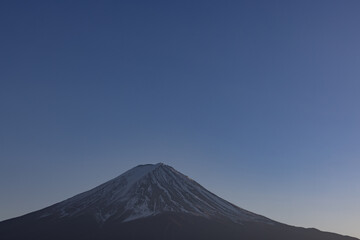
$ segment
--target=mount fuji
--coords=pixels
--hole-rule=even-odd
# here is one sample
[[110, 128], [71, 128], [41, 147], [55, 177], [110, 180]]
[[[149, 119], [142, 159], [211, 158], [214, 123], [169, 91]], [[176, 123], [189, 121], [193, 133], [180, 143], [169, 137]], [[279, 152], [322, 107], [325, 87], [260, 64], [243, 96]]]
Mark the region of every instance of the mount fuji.
[[198, 183], [167, 165], [161, 163], [155, 164], [140, 165], [105, 183], [88, 191], [43, 209], [26, 215], [0, 222], [0, 239], [5, 240], [33, 239], [42, 240], [74, 239], [79, 240], [91, 239], [95, 240], [130, 239], [137, 240], [144, 239], [175, 240], [186, 239], [190, 240], [201, 239], [207, 240], [218, 239], [230, 240], [241, 239], [263, 240], [267, 239], [320, 240], [356, 240], [356, 238], [310, 229], [295, 227], [280, 223], [238, 207], [208, 191]]

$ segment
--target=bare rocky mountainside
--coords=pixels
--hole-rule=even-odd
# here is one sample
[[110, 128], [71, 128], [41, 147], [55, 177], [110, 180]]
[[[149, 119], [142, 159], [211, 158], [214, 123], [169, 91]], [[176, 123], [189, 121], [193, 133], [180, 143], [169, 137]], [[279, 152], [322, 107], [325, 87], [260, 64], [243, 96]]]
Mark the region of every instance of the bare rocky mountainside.
[[310, 229], [289, 226], [272, 220], [240, 208], [213, 194], [193, 180], [169, 166], [159, 163], [138, 166], [111, 180], [93, 189], [41, 210], [23, 216], [0, 222], [0, 239], [5, 240], [35, 239], [40, 240], [49, 239], [53, 240], [62, 239], [72, 240], [99, 239], [105, 240], [109, 239], [156, 239], [160, 240], [195, 239], [226, 239], [280, 240], [284, 239], [301, 240], [356, 240], [356, 238]]

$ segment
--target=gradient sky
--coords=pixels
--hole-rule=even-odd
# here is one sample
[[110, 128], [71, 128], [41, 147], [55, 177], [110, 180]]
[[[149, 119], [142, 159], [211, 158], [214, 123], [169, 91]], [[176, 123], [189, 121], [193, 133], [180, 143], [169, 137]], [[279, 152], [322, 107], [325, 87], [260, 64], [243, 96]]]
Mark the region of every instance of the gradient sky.
[[191, 177], [216, 194], [246, 209], [292, 225], [310, 227], [360, 237], [360, 13], [360, 0], [335, 1], [150, 1], [0, 1], [0, 220], [18, 216], [47, 206], [89, 189], [114, 177], [139, 164], [163, 162]]

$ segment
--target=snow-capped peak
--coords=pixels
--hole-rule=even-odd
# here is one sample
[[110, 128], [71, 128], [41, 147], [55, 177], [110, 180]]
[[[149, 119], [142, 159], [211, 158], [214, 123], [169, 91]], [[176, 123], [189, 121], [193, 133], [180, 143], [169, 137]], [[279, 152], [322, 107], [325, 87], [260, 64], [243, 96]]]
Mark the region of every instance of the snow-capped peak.
[[232, 204], [211, 193], [193, 180], [182, 174], [171, 167], [162, 163], [157, 164], [152, 164], [140, 165], [105, 183], [91, 190], [59, 203], [42, 211], [40, 217], [54, 216], [57, 217], [75, 217], [85, 215], [93, 216], [100, 222], [104, 222], [114, 220], [123, 222], [170, 212], [188, 214], [210, 218], [227, 219], [235, 222], [250, 221], [273, 222], [266, 218], [247, 211]]

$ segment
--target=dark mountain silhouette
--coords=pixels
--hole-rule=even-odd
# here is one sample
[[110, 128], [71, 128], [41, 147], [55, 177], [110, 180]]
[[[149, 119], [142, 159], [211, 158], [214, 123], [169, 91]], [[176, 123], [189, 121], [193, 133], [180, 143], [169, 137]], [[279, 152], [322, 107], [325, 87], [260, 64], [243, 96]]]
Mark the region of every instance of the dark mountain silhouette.
[[87, 239], [102, 240], [129, 239], [138, 240], [142, 239], [173, 240], [183, 239], [194, 240], [228, 239], [277, 240], [287, 239], [296, 240], [356, 240], [356, 238], [321, 231], [314, 229], [307, 229], [286, 225], [240, 208], [211, 193], [196, 182], [167, 165], [161, 163], [154, 165], [140, 165], [109, 181], [93, 189], [41, 210], [16, 218], [0, 222], [0, 239], [5, 240], [35, 239], [39, 240], [52, 239], [83, 240]]

